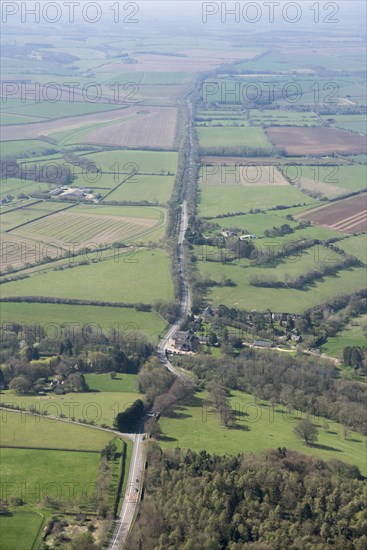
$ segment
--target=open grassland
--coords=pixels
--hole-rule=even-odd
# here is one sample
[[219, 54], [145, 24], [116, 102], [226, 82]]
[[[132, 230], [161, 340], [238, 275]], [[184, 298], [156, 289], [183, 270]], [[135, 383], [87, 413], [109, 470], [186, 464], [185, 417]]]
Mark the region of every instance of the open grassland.
[[[231, 406], [241, 414], [237, 420], [237, 428], [229, 429], [221, 425], [220, 418], [205, 402], [206, 393], [196, 394], [194, 406], [179, 407], [171, 418], [162, 418], [160, 422], [163, 432], [163, 437], [160, 443], [163, 447], [171, 447], [189, 448], [195, 451], [205, 450], [212, 453], [223, 454], [234, 454], [248, 452], [259, 452], [265, 449], [283, 447], [328, 460], [335, 458], [358, 466], [363, 474], [367, 474], [366, 463], [365, 437], [356, 432], [352, 432], [346, 441], [343, 436], [343, 428], [340, 424], [318, 417], [312, 419], [319, 427], [318, 443], [313, 446], [307, 446], [294, 436], [293, 430], [298, 419], [302, 418], [301, 412], [290, 414], [280, 405], [273, 406], [268, 402], [256, 399], [251, 395], [237, 391], [232, 391]], [[327, 430], [322, 427], [325, 421], [331, 426]]]
[[133, 392], [137, 391], [137, 377], [133, 374], [117, 373], [114, 379], [111, 378], [110, 374], [101, 374], [89, 373], [85, 374], [85, 378], [90, 390], [92, 391], [107, 392]]
[[352, 236], [342, 240], [337, 243], [338, 247], [342, 249], [347, 253], [357, 257], [364, 263], [367, 264], [366, 234], [356, 236]]
[[199, 140], [200, 146], [204, 148], [219, 147], [228, 148], [240, 146], [256, 147], [265, 148], [271, 151], [271, 145], [268, 141], [262, 128], [256, 127], [203, 127], [201, 126], [196, 128]]
[[262, 110], [258, 109], [254, 110], [249, 110], [249, 118], [252, 125], [271, 126], [318, 126], [322, 123], [320, 119], [314, 112], [301, 112], [286, 110]]
[[323, 118], [327, 120], [331, 119], [332, 122], [336, 127], [355, 132], [362, 134], [366, 134], [367, 128], [366, 120], [366, 116], [362, 114], [358, 115], [349, 114], [347, 115], [336, 115], [324, 116]]
[[367, 165], [338, 165], [334, 166], [330, 165], [317, 165], [313, 166], [307, 165], [284, 165], [282, 168], [283, 174], [290, 180], [292, 184], [300, 188], [305, 191], [309, 191], [320, 194], [329, 198], [333, 198], [350, 193], [366, 189], [367, 173]]
[[[18, 194], [24, 193], [25, 194], [39, 193], [43, 191], [46, 191], [55, 187], [55, 185], [42, 182], [37, 182], [29, 180], [18, 178], [7, 178], [1, 180], [1, 195], [9, 194], [16, 198]], [[12, 206], [12, 203], [8, 205], [8, 208]]]
[[171, 195], [174, 183], [174, 176], [137, 174], [123, 184], [109, 195], [107, 201], [140, 201], [144, 200], [150, 202], [166, 203], [169, 199]]
[[367, 329], [367, 315], [356, 318], [352, 318], [348, 324], [334, 337], [328, 338], [326, 343], [321, 348], [322, 352], [326, 354], [342, 360], [342, 356], [343, 348], [349, 346], [353, 347], [354, 346], [366, 347]]
[[[15, 488], [13, 496], [21, 498], [27, 503], [37, 502], [47, 495], [56, 498], [71, 507], [86, 498], [86, 492], [96, 480], [100, 458], [99, 452], [95, 453], [79, 452], [54, 450], [18, 449], [1, 448], [1, 455], [2, 468], [1, 475], [1, 482], [3, 486], [12, 483]], [[71, 498], [67, 490], [71, 483], [74, 491]], [[37, 493], [37, 483], [40, 488], [40, 498]], [[24, 491], [25, 486], [28, 490]]]
[[[163, 229], [164, 221], [164, 212], [158, 209], [145, 209], [146, 217], [139, 215], [141, 210], [135, 210], [138, 215], [134, 216], [134, 208], [123, 211], [116, 208], [114, 212], [111, 207], [99, 205], [98, 207], [89, 207], [78, 206], [31, 223], [16, 230], [16, 235], [25, 236], [34, 240], [66, 248], [68, 243], [75, 243], [74, 250], [89, 246], [93, 247], [97, 245], [104, 246], [116, 242], [126, 242], [139, 241], [141, 237], [148, 237], [153, 230]], [[6, 223], [8, 215], [13, 217], [10, 219], [17, 219], [17, 215], [21, 210], [4, 216]], [[56, 212], [55, 206], [61, 207], [60, 203], [53, 203]], [[127, 212], [132, 215], [123, 215]], [[37, 213], [38, 204], [35, 208]]]
[[346, 199], [334, 202], [325, 206], [313, 208], [302, 213], [297, 214], [295, 217], [299, 219], [306, 219], [317, 225], [324, 226], [343, 233], [351, 233], [366, 231], [367, 216], [366, 203], [367, 195], [363, 194]]
[[366, 138], [357, 134], [338, 129], [323, 127], [318, 128], [310, 127], [288, 127], [284, 128], [275, 126], [267, 128], [266, 132], [271, 142], [278, 148], [285, 150], [287, 154], [291, 156], [298, 155], [327, 155], [337, 153], [341, 154], [366, 153]]
[[[42, 447], [71, 449], [83, 451], [93, 450], [98, 452], [111, 440], [112, 434], [88, 427], [65, 422], [55, 419], [54, 420], [22, 413], [2, 410], [0, 416], [1, 436], [0, 441], [2, 446], [29, 447]], [[9, 393], [1, 395], [1, 403], [12, 402], [13, 394]], [[58, 413], [55, 406], [52, 411], [50, 406], [50, 414]], [[69, 402], [67, 394], [62, 402]], [[21, 399], [17, 404], [22, 404]], [[64, 408], [68, 408], [66, 404]]]
[[115, 302], [135, 303], [140, 302], [151, 303], [155, 300], [161, 299], [169, 301], [173, 296], [173, 288], [169, 266], [169, 258], [166, 253], [158, 249], [152, 250], [137, 250], [115, 258], [57, 271], [37, 271], [29, 278], [2, 284], [2, 297], [28, 296], [47, 297], [53, 297], [66, 299], [97, 300]]
[[132, 118], [110, 126], [110, 125], [97, 128], [83, 137], [83, 141], [87, 143], [133, 147], [173, 148], [177, 124], [177, 109], [173, 107], [145, 107], [136, 112], [136, 116]]
[[227, 185], [212, 185], [202, 184], [199, 189], [199, 212], [201, 216], [213, 217], [220, 214], [243, 212], [248, 212], [252, 209], [260, 208], [261, 209], [273, 208], [277, 205], [287, 206], [312, 204], [314, 200], [290, 186], [279, 186], [265, 185], [259, 186]]
[[135, 169], [137, 173], [152, 174], [161, 174], [166, 173], [175, 174], [177, 166], [177, 158], [178, 156], [176, 152], [163, 152], [139, 150], [114, 150], [89, 154], [82, 157], [96, 163], [101, 170], [105, 172], [121, 173], [122, 174], [131, 173], [132, 169]]
[[130, 308], [104, 307], [55, 304], [31, 303], [1, 303], [1, 323], [14, 322], [21, 324], [33, 325], [38, 323], [43, 326], [55, 323], [55, 319], [61, 328], [70, 324], [83, 329], [97, 327], [97, 332], [114, 328], [127, 333], [127, 337], [133, 338], [136, 333], [140, 331], [147, 335], [151, 340], [156, 341], [164, 330], [167, 324], [156, 312], [140, 312]]
[[[17, 395], [9, 391], [5, 391], [1, 396], [1, 402], [5, 404], [21, 405], [27, 409], [32, 406], [42, 413], [52, 416], [58, 416], [62, 413], [67, 418], [78, 420], [94, 421], [96, 425], [101, 424], [106, 424], [112, 427], [115, 416], [141, 396], [138, 392], [107, 392], [101, 391], [82, 393], [71, 393], [63, 395], [49, 394], [45, 396], [31, 395]], [[40, 419], [38, 426], [40, 426], [51, 421]], [[54, 425], [58, 427], [63, 423], [55, 419]], [[63, 447], [63, 440], [60, 439], [59, 443], [56, 447]], [[98, 432], [98, 430], [90, 428], [92, 435]], [[35, 429], [38, 427], [35, 422]], [[45, 441], [44, 446], [48, 446]]]
[[[24, 155], [33, 153], [37, 155], [41, 155], [46, 153], [50, 150], [58, 150], [57, 146], [48, 142], [42, 140], [32, 139], [22, 139], [21, 132], [20, 135], [19, 140], [11, 141], [0, 141], [0, 148], [1, 156], [7, 156], [14, 155], [18, 157]], [[2, 139], [5, 140], [4, 136], [2, 134]]]
[[2, 550], [14, 550], [15, 548], [18, 550], [30, 550], [38, 537], [38, 534], [43, 524], [44, 516], [38, 512], [16, 512], [9, 515], [0, 515], [1, 546]]
[[[335, 276], [327, 276], [314, 282], [303, 290], [288, 288], [282, 288], [254, 287], [250, 282], [251, 278], [256, 275], [266, 277], [274, 280], [285, 281], [288, 276], [296, 276], [308, 270], [317, 268], [321, 259], [327, 263], [329, 254], [329, 260], [334, 260], [338, 257], [329, 251], [314, 247], [305, 251], [298, 257], [288, 257], [276, 265], [269, 265], [269, 267], [246, 267], [246, 261], [237, 261], [233, 264], [226, 264], [205, 260], [208, 256], [210, 260], [218, 251], [209, 247], [203, 248], [199, 247], [197, 253], [199, 261], [197, 265], [200, 272], [204, 277], [209, 277], [219, 284], [224, 277], [232, 280], [235, 286], [215, 286], [208, 289], [206, 299], [216, 307], [221, 304], [225, 304], [229, 307], [235, 307], [239, 309], [265, 311], [269, 308], [277, 312], [287, 312], [300, 313], [309, 308], [326, 301], [342, 293], [349, 293], [355, 290], [363, 289], [365, 285], [365, 268], [353, 268], [339, 271]], [[274, 240], [274, 246], [280, 242], [276, 239], [267, 242], [266, 251]]]

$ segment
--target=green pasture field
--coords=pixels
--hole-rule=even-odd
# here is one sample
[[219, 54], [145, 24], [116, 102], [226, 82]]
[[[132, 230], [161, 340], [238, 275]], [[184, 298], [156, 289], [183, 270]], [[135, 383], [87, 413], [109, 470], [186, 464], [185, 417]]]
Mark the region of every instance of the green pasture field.
[[1, 156], [15, 155], [15, 156], [19, 157], [22, 155], [31, 153], [35, 155], [41, 155], [46, 153], [50, 150], [58, 150], [58, 146], [47, 142], [42, 140], [32, 139], [27, 140], [0, 141], [0, 152]]
[[366, 236], [365, 234], [360, 234], [362, 235], [348, 237], [338, 242], [337, 246], [342, 249], [347, 253], [357, 257], [365, 264], [367, 264]]
[[[16, 198], [18, 194], [23, 193], [27, 194], [38, 193], [44, 191], [50, 190], [56, 186], [54, 185], [42, 182], [36, 182], [19, 178], [7, 178], [1, 180], [1, 195], [9, 194]], [[11, 204], [8, 205], [11, 207]]]
[[137, 174], [123, 184], [106, 198], [109, 201], [140, 201], [145, 200], [151, 202], [166, 203], [169, 199], [171, 195], [174, 183], [174, 176]]
[[30, 278], [3, 284], [2, 297], [27, 296], [36, 296], [80, 299], [85, 300], [98, 300], [135, 303], [139, 302], [150, 303], [158, 299], [169, 301], [173, 296], [173, 288], [169, 266], [169, 258], [166, 253], [158, 249], [136, 251], [129, 255], [119, 257], [117, 261], [113, 259], [108, 259], [87, 265], [79, 266], [59, 271], [38, 272], [33, 274]]
[[[231, 403], [232, 407], [244, 415], [238, 417], [236, 428], [229, 429], [221, 425], [220, 416], [212, 411], [205, 403], [206, 393], [195, 394], [195, 405], [176, 408], [176, 413], [169, 418], [163, 417], [160, 422], [163, 433], [160, 443], [163, 448], [189, 448], [195, 451], [205, 450], [212, 453], [221, 454], [234, 454], [252, 452], [256, 453], [271, 448], [285, 447], [289, 449], [294, 449], [302, 453], [315, 456], [325, 460], [335, 458], [358, 466], [363, 474], [367, 474], [366, 463], [365, 437], [357, 432], [352, 432], [347, 440], [344, 439], [342, 425], [319, 417], [313, 419], [314, 423], [319, 426], [319, 433], [317, 445], [307, 446], [294, 435], [293, 430], [298, 421], [303, 415], [298, 412], [289, 414], [281, 404], [273, 406], [268, 402], [256, 399], [251, 395], [238, 391], [232, 391]], [[327, 430], [322, 427], [325, 421], [331, 427]]]
[[108, 392], [133, 392], [137, 391], [137, 379], [136, 375], [132, 374], [121, 373], [117, 373], [114, 379], [111, 378], [110, 374], [103, 374], [87, 373], [85, 376], [86, 381], [91, 391]]
[[28, 203], [22, 203], [26, 207], [10, 212], [3, 212], [0, 219], [1, 221], [1, 226], [2, 230], [9, 230], [19, 225], [36, 219], [47, 214], [55, 213], [64, 209], [69, 205], [61, 202], [47, 202], [45, 201], [34, 204], [35, 199], [31, 199], [29, 207], [25, 205]]
[[137, 168], [137, 172], [147, 174], [162, 174], [166, 173], [175, 174], [177, 166], [177, 159], [178, 157], [176, 152], [147, 151], [148, 150], [125, 150], [118, 149], [109, 151], [93, 153], [83, 157], [95, 162], [103, 171], [110, 172], [130, 173], [133, 168]]
[[38, 117], [25, 116], [13, 114], [9, 113], [9, 114], [3, 112], [1, 115], [0, 124], [3, 125], [9, 125], [28, 124], [34, 122], [39, 122], [45, 120], [45, 119]]
[[[190, 82], [192, 79], [192, 74], [185, 72], [144, 72], [140, 81], [140, 84], [145, 85], [152, 85], [156, 84], [163, 85], [169, 85], [184, 84]], [[134, 75], [137, 73], [133, 73]]]
[[[45, 447], [71, 449], [83, 451], [92, 450], [99, 451], [112, 439], [112, 434], [90, 427], [65, 422], [56, 419], [54, 420], [23, 413], [14, 412], [2, 409], [0, 412], [0, 423], [1, 429], [0, 446], [31, 447]], [[74, 394], [64, 395], [62, 401], [64, 410], [68, 408], [67, 403], [75, 403]], [[4, 405], [7, 403], [13, 403], [14, 394], [7, 392], [1, 395], [1, 401]], [[41, 407], [39, 396], [34, 396], [33, 399]], [[50, 414], [59, 412], [56, 408], [50, 407]], [[94, 394], [90, 394], [90, 400], [92, 403]], [[46, 405], [43, 401], [41, 411]], [[16, 402], [21, 405], [22, 401], [21, 399]], [[68, 397], [71, 396], [72, 402]]]
[[303, 125], [312, 126], [319, 126], [321, 123], [320, 119], [314, 112], [301, 112], [285, 110], [262, 110], [258, 109], [254, 110], [249, 110], [249, 118], [252, 125], [258, 125], [271, 126], [276, 125], [305, 126]]
[[325, 164], [312, 166], [306, 165], [297, 166], [285, 165], [282, 168], [283, 174], [290, 178], [291, 182], [304, 188], [320, 192], [330, 198], [366, 189], [367, 183], [367, 165], [348, 165], [334, 166]]
[[[74, 417], [76, 421], [81, 420], [94, 421], [96, 425], [105, 424], [112, 427], [114, 418], [116, 417], [117, 413], [122, 411], [141, 396], [137, 391], [131, 392], [108, 392], [102, 391], [79, 393], [70, 393], [63, 395], [59, 395], [51, 393], [44, 396], [34, 395], [18, 395], [7, 389], [1, 396], [2, 403], [9, 403], [15, 405], [21, 405], [27, 409], [31, 406], [35, 406], [40, 413], [45, 413], [51, 416], [58, 416], [63, 413], [67, 419]], [[100, 432], [94, 428], [89, 428], [92, 433], [90, 441], [93, 449], [93, 439], [94, 433]], [[44, 423], [48, 424], [50, 421], [40, 419], [38, 426], [43, 426]], [[54, 424], [58, 429], [63, 423], [55, 420]], [[59, 444], [55, 447], [63, 447], [63, 440], [59, 439]], [[97, 441], [102, 441], [101, 437], [97, 435]], [[112, 438], [111, 434], [101, 431], [101, 433], [106, 433]], [[44, 446], [48, 447], [46, 438]]]
[[256, 127], [200, 127], [202, 126], [196, 128], [201, 148], [202, 147], [226, 147], [239, 146], [258, 147], [265, 148], [271, 151], [272, 147], [267, 138], [262, 128]]
[[[300, 313], [307, 309], [332, 298], [341, 293], [347, 293], [364, 288], [365, 284], [365, 268], [353, 268], [339, 271], [336, 275], [317, 280], [305, 289], [255, 287], [250, 284], [250, 278], [255, 275], [265, 276], [274, 280], [280, 280], [284, 281], [287, 275], [298, 275], [309, 269], [317, 268], [318, 264], [315, 260], [315, 254], [321, 253], [321, 260], [327, 261], [327, 257], [323, 256], [324, 249], [316, 247], [307, 250], [299, 257], [288, 257], [275, 266], [263, 267], [248, 266], [248, 261], [243, 260], [234, 264], [226, 264], [210, 261], [205, 261], [206, 257], [213, 255], [218, 252], [207, 247], [203, 249], [199, 247], [197, 253], [198, 260], [205, 259], [197, 264], [200, 273], [220, 283], [223, 277], [231, 279], [237, 285], [228, 287], [216, 286], [208, 289], [206, 299], [216, 307], [221, 304], [247, 310], [265, 311], [269, 308], [277, 312], [287, 312]], [[278, 243], [277, 239], [273, 239], [268, 243]], [[328, 250], [324, 254], [331, 254]], [[246, 266], [242, 269], [240, 265]], [[338, 256], [333, 254], [333, 258]]]
[[367, 315], [363, 315], [360, 317], [351, 319], [349, 323], [334, 337], [328, 338], [326, 343], [321, 347], [321, 351], [326, 354], [338, 358], [342, 360], [342, 356], [343, 348], [350, 346], [355, 346], [366, 347], [367, 329]]
[[1, 323], [14, 322], [31, 325], [39, 323], [43, 326], [52, 323], [59, 323], [61, 327], [66, 326], [71, 323], [76, 326], [82, 328], [90, 325], [100, 327], [101, 330], [107, 330], [115, 327], [122, 331], [127, 333], [128, 337], [134, 338], [134, 334], [138, 331], [140, 331], [147, 335], [152, 341], [157, 341], [160, 334], [166, 329], [167, 322], [155, 312], [140, 312], [130, 308], [125, 308], [71, 305], [59, 304], [24, 303], [1, 303]]
[[41, 513], [28, 511], [26, 512], [16, 512], [9, 515], [1, 515], [0, 518], [1, 545], [2, 550], [28, 550], [32, 549], [44, 521], [44, 517]]
[[332, 119], [335, 121], [334, 124], [336, 127], [363, 134], [366, 134], [367, 129], [366, 116], [362, 114], [358, 115], [354, 115], [350, 114], [351, 115], [334, 115], [326, 116], [324, 115], [323, 119]]
[[281, 205], [287, 206], [312, 204], [314, 200], [289, 185], [278, 186], [264, 185], [258, 187], [254, 186], [230, 185], [210, 185], [202, 184], [199, 189], [199, 213], [201, 216], [212, 217], [221, 214], [241, 212], [247, 212], [255, 208], [266, 209]]
[[[41, 500], [43, 494], [56, 497], [67, 506], [72, 507], [78, 502], [82, 503], [86, 491], [96, 479], [100, 457], [99, 453], [93, 453], [55, 450], [18, 449], [1, 448], [1, 460], [2, 464], [1, 479], [3, 486], [12, 483], [16, 485], [13, 496], [22, 497], [23, 490], [23, 499], [27, 504], [39, 502], [36, 486], [40, 485]], [[71, 482], [73, 485], [75, 498], [70, 499], [68, 492], [68, 486]], [[22, 486], [28, 488], [25, 494]]]

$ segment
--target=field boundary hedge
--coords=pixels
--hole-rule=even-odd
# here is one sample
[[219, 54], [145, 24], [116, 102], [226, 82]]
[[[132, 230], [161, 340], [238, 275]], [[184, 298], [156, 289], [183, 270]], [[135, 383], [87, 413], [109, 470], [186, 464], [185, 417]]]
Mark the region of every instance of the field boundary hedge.
[[0, 449], [12, 449], [33, 450], [48, 450], [53, 451], [72, 452], [93, 453], [100, 454], [100, 451], [96, 450], [86, 449], [87, 450], [68, 448], [63, 448], [57, 447], [59, 448], [51, 447], [39, 447], [16, 445], [0, 445]]
[[21, 296], [19, 297], [4, 297], [0, 298], [0, 302], [15, 303], [41, 303], [56, 304], [73, 305], [86, 306], [109, 307], [135, 309], [138, 311], [144, 311], [148, 312], [152, 311], [152, 304], [136, 303], [112, 302], [74, 299], [51, 297]]

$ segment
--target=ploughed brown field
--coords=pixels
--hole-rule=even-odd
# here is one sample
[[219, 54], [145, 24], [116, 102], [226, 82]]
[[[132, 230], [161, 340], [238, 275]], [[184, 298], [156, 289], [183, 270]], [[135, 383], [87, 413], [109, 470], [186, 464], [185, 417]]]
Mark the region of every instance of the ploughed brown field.
[[350, 234], [367, 230], [367, 194], [363, 194], [351, 198], [338, 201], [328, 205], [314, 208], [296, 215], [294, 217], [300, 219], [305, 219], [317, 225], [320, 225], [341, 232]]
[[173, 148], [177, 124], [177, 109], [173, 107], [147, 107], [141, 106], [137, 111], [134, 117], [115, 124], [94, 129], [82, 139], [85, 143], [134, 147]]
[[366, 153], [367, 149], [367, 138], [358, 134], [334, 128], [312, 127], [267, 127], [266, 132], [273, 145], [285, 151], [289, 155], [315, 155], [317, 156], [335, 153], [345, 154], [360, 153]]

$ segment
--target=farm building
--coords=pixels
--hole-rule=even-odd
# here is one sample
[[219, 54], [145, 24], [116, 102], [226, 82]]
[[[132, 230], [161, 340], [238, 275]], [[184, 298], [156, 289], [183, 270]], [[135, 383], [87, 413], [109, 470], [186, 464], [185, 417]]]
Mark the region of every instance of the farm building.
[[274, 343], [265, 341], [260, 340], [258, 340], [254, 342], [254, 345], [259, 347], [268, 348], [272, 348]]

